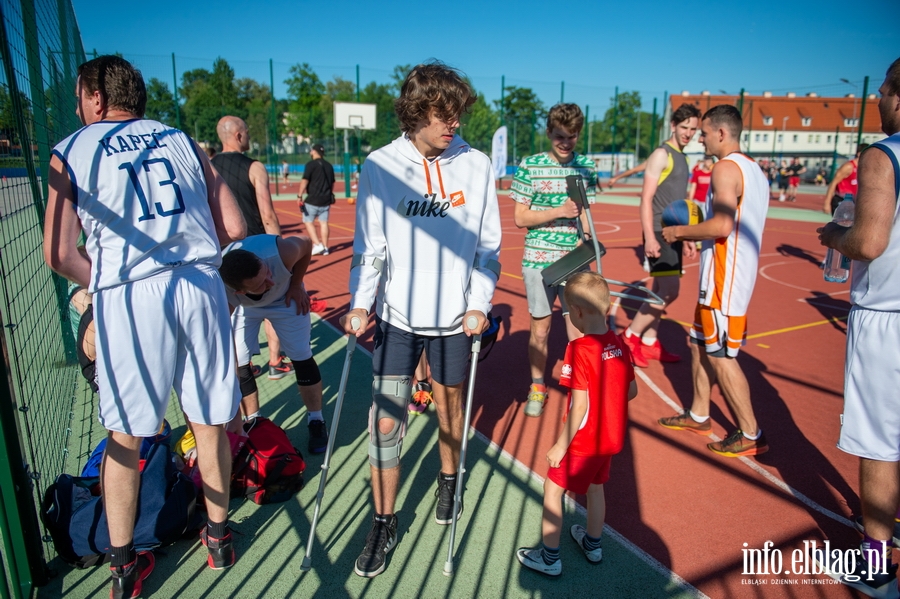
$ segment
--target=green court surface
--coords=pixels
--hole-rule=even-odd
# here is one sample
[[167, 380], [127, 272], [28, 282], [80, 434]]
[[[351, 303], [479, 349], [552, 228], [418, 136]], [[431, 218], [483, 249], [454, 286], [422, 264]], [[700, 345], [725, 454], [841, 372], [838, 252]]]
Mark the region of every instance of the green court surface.
[[[285, 503], [260, 506], [248, 501], [232, 500], [231, 515], [238, 553], [238, 563], [227, 571], [213, 571], [206, 567], [206, 551], [197, 539], [182, 541], [158, 551], [155, 571], [145, 583], [143, 597], [239, 598], [320, 597], [559, 597], [589, 594], [613, 597], [697, 597], [702, 595], [607, 527], [604, 537], [604, 560], [599, 566], [588, 563], [567, 532], [572, 524], [585, 522], [582, 507], [567, 505], [561, 549], [564, 573], [554, 580], [521, 567], [514, 557], [515, 548], [539, 543], [542, 493], [541, 481], [477, 433], [470, 437], [464, 513], [458, 524], [455, 575], [443, 575], [450, 527], [434, 523], [436, 477], [439, 469], [436, 414], [432, 411], [411, 418], [404, 445], [404, 469], [398, 503], [399, 543], [389, 556], [387, 571], [372, 580], [355, 576], [352, 566], [364, 544], [372, 516], [369, 488], [366, 426], [371, 396], [371, 356], [361, 347], [355, 353], [312, 555], [312, 571], [300, 571], [315, 503], [323, 456], [307, 456], [307, 484], [297, 497]], [[306, 414], [291, 377], [269, 382], [264, 374], [258, 379], [263, 412], [286, 430], [296, 447], [306, 448]], [[324, 380], [325, 414], [330, 426], [347, 341], [330, 325], [314, 316], [311, 338]], [[57, 573], [49, 585], [38, 590], [37, 598], [109, 597], [108, 566], [78, 571], [55, 559], [51, 564]], [[74, 419], [76, 438], [91, 439], [82, 448], [94, 445], [103, 431], [96, 422], [95, 397], [85, 392]], [[168, 413], [176, 437], [185, 431], [182, 415], [173, 402]], [[84, 450], [69, 459], [69, 472], [78, 472], [86, 457]], [[265, 365], [266, 349], [256, 363]]]

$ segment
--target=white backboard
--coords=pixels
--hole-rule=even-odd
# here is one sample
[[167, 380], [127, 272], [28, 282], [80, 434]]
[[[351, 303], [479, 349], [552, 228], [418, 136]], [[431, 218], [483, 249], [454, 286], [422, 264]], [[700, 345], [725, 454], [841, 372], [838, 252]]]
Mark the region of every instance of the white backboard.
[[349, 129], [372, 130], [376, 130], [376, 105], [372, 104], [341, 102], [334, 102], [334, 125], [335, 129]]

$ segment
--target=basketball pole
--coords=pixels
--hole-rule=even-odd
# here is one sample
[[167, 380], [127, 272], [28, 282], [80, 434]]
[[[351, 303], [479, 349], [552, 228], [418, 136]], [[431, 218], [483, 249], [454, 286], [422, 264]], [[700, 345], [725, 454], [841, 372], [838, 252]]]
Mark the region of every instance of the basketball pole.
[[349, 130], [344, 128], [344, 144], [343, 165], [345, 188], [345, 198], [349, 199], [351, 197], [350, 180], [350, 163], [349, 140]]

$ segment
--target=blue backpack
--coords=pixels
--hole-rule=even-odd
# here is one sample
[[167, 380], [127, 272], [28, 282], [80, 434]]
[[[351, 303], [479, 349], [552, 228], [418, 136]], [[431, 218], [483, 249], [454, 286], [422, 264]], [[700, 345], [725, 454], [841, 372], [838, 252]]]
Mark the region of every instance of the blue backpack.
[[[137, 550], [148, 550], [173, 543], [189, 533], [200, 529], [204, 520], [196, 510], [197, 493], [193, 483], [178, 471], [172, 458], [173, 454], [165, 444], [152, 444], [141, 477], [141, 485], [138, 500], [138, 512], [134, 530], [134, 545]], [[102, 563], [110, 549], [107, 519], [100, 496], [94, 494], [99, 487], [99, 478], [93, 477], [87, 478], [61, 474], [46, 491], [41, 506], [41, 519], [53, 540], [57, 553], [66, 562], [82, 568]]]

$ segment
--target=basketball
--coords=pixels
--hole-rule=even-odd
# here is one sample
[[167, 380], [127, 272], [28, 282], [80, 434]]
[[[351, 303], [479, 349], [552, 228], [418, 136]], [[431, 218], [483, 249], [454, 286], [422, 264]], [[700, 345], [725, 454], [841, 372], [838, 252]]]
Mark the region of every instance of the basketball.
[[355, 204], [355, 198], [351, 198], [353, 197], [347, 199], [348, 204], [352, 205]]
[[678, 200], [668, 205], [663, 211], [661, 216], [661, 220], [663, 227], [679, 225], [694, 225], [704, 221], [699, 205], [690, 200]]

